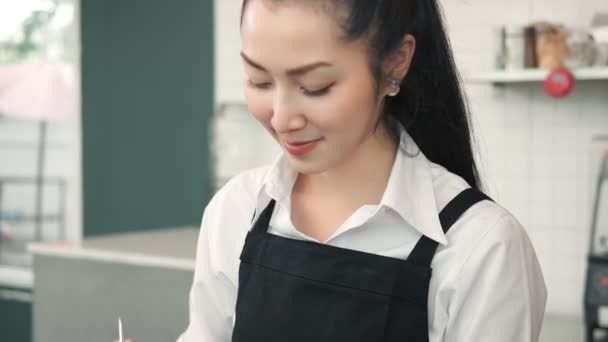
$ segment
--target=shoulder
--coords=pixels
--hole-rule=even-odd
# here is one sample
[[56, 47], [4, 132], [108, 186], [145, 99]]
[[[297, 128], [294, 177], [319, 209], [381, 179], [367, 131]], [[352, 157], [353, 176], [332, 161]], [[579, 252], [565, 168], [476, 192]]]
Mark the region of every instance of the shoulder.
[[[547, 291], [541, 267], [532, 244], [524, 227], [512, 213], [497, 202], [484, 200], [469, 208], [450, 229], [446, 235], [448, 244], [439, 246], [432, 262], [433, 274], [431, 281], [429, 304], [435, 314], [430, 324], [435, 326], [431, 329], [444, 332], [458, 340], [469, 341], [482, 339], [499, 331], [505, 331], [510, 334], [508, 340], [530, 341], [530, 336], [538, 336], [547, 301]], [[460, 177], [439, 166], [434, 166], [432, 171], [438, 203], [443, 206], [461, 191], [470, 186]], [[475, 329], [471, 329], [470, 321], [482, 322]], [[514, 331], [520, 336], [515, 339]], [[514, 317], [513, 312], [519, 313]]]
[[[498, 224], [504, 220], [511, 222], [509, 223], [517, 222], [514, 216], [505, 208], [495, 201], [491, 201], [485, 200], [475, 205], [464, 213], [460, 218], [456, 225], [464, 223], [467, 223], [468, 229], [472, 229], [471, 225], [478, 227], [484, 227], [478, 229], [488, 230], [494, 224]], [[430, 171], [432, 176], [436, 202], [438, 210], [442, 209], [461, 192], [471, 187], [462, 177], [449, 171], [441, 165], [429, 162]], [[475, 229], [473, 233], [479, 235], [484, 232]], [[492, 194], [485, 194], [492, 197]], [[448, 233], [452, 231], [451, 227]]]
[[204, 267], [209, 267], [212, 272], [222, 273], [236, 287], [238, 283], [238, 274], [239, 256], [250, 226], [250, 219], [253, 213], [254, 204], [257, 196], [257, 190], [260, 186], [264, 177], [266, 168], [262, 167], [242, 172], [232, 178], [216, 191], [209, 202], [205, 207], [198, 238], [195, 277], [204, 277], [208, 270]]
[[260, 168], [250, 169], [242, 172], [233, 177], [217, 190], [205, 208], [203, 215], [201, 228], [202, 232], [210, 241], [214, 245], [225, 247], [224, 253], [235, 253], [237, 255], [241, 248], [240, 244], [244, 239], [250, 227], [251, 221], [255, 207], [258, 194], [260, 190], [264, 179], [269, 167], [265, 166]]
[[200, 258], [209, 258], [208, 262], [214, 265], [215, 269], [220, 270], [230, 279], [233, 284], [238, 284], [237, 276], [238, 272], [239, 256], [247, 234], [249, 230], [257, 196], [268, 167], [260, 167], [242, 172], [233, 177], [218, 189], [204, 209], [198, 242], [197, 265]]
[[240, 218], [251, 216], [255, 207], [258, 195], [262, 187], [264, 179], [271, 166], [263, 166], [244, 171], [231, 178], [222, 186], [218, 189], [209, 202], [205, 210], [205, 215]]
[[[449, 245], [439, 247], [437, 256], [440, 261], [444, 257], [448, 257], [456, 264], [451, 265], [456, 274], [467, 263], [477, 260], [484, 260], [490, 257], [497, 258], [505, 257], [509, 252], [511, 257], [525, 258], [536, 262], [536, 257], [526, 229], [510, 211], [495, 201], [484, 200], [478, 203], [465, 212], [448, 232], [446, 236]], [[439, 165], [431, 163], [431, 169], [438, 208], [442, 208], [460, 192], [470, 187], [464, 179]]]

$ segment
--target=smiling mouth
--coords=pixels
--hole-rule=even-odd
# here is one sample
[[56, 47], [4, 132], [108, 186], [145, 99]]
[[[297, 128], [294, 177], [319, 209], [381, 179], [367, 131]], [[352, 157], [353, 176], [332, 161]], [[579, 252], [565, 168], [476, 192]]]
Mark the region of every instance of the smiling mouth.
[[299, 146], [309, 144], [321, 140], [321, 138], [316, 139], [304, 141], [300, 141], [294, 142], [286, 141], [285, 139], [285, 143], [286, 143], [293, 146]]
[[296, 142], [291, 143], [283, 140], [283, 145], [286, 151], [292, 155], [297, 156], [302, 156], [315, 149], [318, 144], [323, 138], [318, 138], [320, 139], [304, 141]]

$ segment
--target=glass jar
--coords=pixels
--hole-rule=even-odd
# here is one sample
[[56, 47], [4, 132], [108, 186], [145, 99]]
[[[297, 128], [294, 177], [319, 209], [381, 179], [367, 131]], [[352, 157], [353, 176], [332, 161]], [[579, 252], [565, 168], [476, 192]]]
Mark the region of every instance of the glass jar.
[[594, 63], [595, 52], [593, 38], [589, 32], [589, 31], [582, 29], [569, 29], [567, 32], [566, 43], [567, 51], [564, 60], [564, 65], [569, 68], [586, 67], [590, 66]]
[[505, 58], [505, 69], [525, 69], [525, 27], [521, 26], [510, 26], [505, 28], [505, 45], [506, 49]]

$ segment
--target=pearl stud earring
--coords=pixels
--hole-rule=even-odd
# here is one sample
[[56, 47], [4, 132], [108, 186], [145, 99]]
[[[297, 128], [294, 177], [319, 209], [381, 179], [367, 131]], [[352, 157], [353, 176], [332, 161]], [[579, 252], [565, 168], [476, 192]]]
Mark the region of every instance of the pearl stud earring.
[[391, 85], [393, 89], [393, 91], [388, 93], [388, 97], [389, 96], [393, 97], [397, 95], [400, 91], [399, 81], [397, 80], [391, 80]]

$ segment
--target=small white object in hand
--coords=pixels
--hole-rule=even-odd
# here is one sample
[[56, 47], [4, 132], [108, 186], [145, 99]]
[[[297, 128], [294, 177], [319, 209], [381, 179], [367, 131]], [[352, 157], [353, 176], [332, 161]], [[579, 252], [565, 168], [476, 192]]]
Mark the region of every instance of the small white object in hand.
[[117, 342], [124, 342], [123, 335], [122, 327], [122, 323], [120, 317], [119, 317], [118, 321], [119, 337], [119, 341]]

